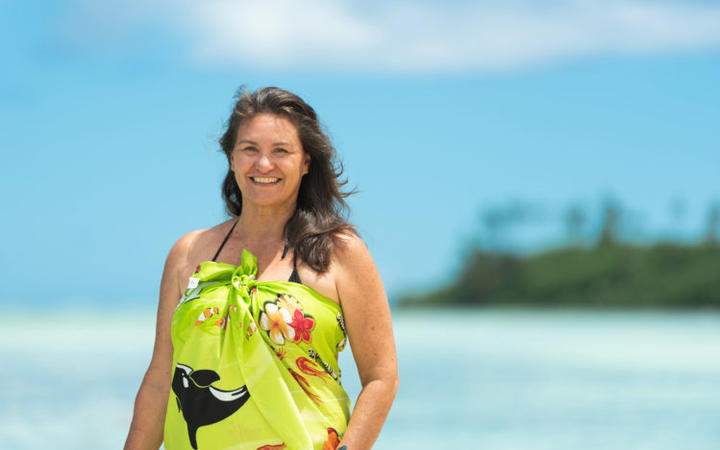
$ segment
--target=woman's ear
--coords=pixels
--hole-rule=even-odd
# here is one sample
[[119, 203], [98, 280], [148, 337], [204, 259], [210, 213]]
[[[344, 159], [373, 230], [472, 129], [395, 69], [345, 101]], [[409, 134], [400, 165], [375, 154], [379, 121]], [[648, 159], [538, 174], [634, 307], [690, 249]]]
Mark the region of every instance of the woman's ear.
[[309, 154], [305, 153], [304, 157], [303, 168], [303, 175], [307, 174], [309, 172], [309, 168], [311, 161], [311, 157]]

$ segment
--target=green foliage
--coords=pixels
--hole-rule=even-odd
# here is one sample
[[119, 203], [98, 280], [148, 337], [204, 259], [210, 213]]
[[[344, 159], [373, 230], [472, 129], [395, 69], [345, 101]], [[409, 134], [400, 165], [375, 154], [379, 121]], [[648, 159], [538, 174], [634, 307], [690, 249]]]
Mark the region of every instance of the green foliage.
[[477, 250], [469, 255], [456, 281], [432, 292], [401, 298], [398, 303], [402, 306], [448, 304], [526, 304], [547, 305], [649, 307], [653, 306], [694, 307], [720, 306], [720, 246], [714, 245], [687, 246], [668, 243], [657, 244], [649, 247], [616, 244], [606, 241], [593, 248], [566, 248], [549, 251], [525, 258], [486, 252]]

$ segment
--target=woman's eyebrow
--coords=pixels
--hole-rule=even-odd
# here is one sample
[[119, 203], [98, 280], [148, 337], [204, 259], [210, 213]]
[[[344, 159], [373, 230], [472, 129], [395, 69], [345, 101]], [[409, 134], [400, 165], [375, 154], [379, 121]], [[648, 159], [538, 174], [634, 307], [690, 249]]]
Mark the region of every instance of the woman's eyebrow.
[[[248, 143], [254, 145], [259, 145], [258, 142], [251, 140], [246, 139], [242, 139], [237, 141], [238, 144], [244, 143]], [[279, 141], [281, 142], [275, 142], [271, 145], [276, 146], [291, 146], [293, 145], [287, 142]]]

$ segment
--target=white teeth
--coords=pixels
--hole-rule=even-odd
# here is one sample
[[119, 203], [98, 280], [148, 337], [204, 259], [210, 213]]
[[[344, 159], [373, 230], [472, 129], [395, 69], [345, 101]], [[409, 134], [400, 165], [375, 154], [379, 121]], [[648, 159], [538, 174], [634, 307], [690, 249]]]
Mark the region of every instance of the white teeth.
[[255, 177], [251, 177], [251, 179], [257, 183], [266, 184], [271, 184], [276, 182], [279, 181], [279, 178], [265, 178]]

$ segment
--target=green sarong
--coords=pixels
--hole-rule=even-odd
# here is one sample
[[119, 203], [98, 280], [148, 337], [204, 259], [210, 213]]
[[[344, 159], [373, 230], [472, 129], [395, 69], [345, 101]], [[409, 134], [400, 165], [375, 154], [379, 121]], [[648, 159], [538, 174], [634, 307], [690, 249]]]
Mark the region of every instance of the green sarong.
[[199, 264], [172, 318], [173, 369], [172, 386], [168, 401], [164, 432], [164, 445], [167, 450], [186, 449], [334, 449], [348, 424], [350, 401], [341, 385], [337, 356], [347, 342], [341, 306], [302, 284], [291, 282], [257, 281], [257, 257], [243, 249], [240, 266], [210, 261]]

